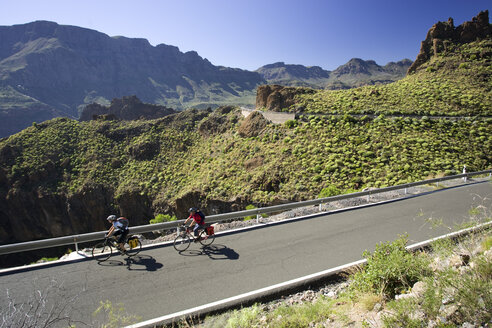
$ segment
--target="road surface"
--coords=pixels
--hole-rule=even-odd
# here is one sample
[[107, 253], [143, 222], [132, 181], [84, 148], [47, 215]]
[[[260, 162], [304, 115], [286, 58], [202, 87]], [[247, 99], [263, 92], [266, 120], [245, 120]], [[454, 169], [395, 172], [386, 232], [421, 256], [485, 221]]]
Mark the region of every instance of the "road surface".
[[[94, 260], [89, 260], [0, 274], [0, 309], [7, 308], [6, 289], [18, 304], [25, 300], [36, 290], [54, 281], [59, 288], [52, 288], [51, 302], [68, 304], [75, 297], [75, 310], [70, 317], [89, 323], [93, 319], [91, 315], [102, 301], [109, 300], [114, 304], [122, 303], [127, 313], [139, 315], [143, 321], [216, 301], [359, 260], [364, 250], [372, 250], [378, 242], [395, 240], [399, 234], [408, 233], [410, 244], [450, 232], [449, 228], [470, 219], [469, 210], [479, 205], [484, 205], [491, 209], [492, 183], [484, 182], [434, 192], [388, 203], [296, 220], [238, 232], [219, 235], [210, 249], [202, 249], [199, 244], [192, 244], [186, 252], [180, 254], [170, 245], [162, 245], [144, 249], [136, 262], [127, 262], [121, 255], [101, 264]], [[436, 226], [428, 219], [442, 220], [443, 226]], [[84, 327], [79, 322], [76, 327]]]

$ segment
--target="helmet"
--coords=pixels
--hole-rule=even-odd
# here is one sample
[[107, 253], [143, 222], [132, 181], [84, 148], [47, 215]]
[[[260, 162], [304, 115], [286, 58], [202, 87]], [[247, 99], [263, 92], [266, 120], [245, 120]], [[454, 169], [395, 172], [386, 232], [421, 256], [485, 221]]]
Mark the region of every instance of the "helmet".
[[193, 207], [192, 206], [189, 210], [189, 212], [196, 212], [197, 210], [197, 208]]
[[111, 215], [107, 217], [107, 221], [113, 221], [117, 219], [116, 215]]

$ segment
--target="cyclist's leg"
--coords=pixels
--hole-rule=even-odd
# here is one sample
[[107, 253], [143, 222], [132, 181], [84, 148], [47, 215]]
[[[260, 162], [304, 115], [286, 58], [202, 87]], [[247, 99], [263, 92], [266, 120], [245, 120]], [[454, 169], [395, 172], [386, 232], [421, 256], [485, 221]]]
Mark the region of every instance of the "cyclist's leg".
[[195, 238], [195, 243], [200, 237], [199, 235], [201, 227], [199, 224], [195, 224], [195, 226], [193, 230]]
[[125, 251], [125, 249], [124, 244], [129, 231], [128, 232], [128, 229], [124, 230], [119, 230], [114, 233], [115, 238], [117, 235], [118, 237], [116, 243], [121, 251]]

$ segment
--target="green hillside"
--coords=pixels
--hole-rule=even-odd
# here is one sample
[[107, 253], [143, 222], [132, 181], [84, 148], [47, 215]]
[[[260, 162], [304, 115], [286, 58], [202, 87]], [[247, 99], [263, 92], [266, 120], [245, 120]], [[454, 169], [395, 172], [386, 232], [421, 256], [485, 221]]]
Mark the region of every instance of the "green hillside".
[[314, 95], [299, 96], [298, 103], [288, 110], [303, 107], [303, 111], [312, 113], [387, 114], [465, 116], [492, 116], [492, 83], [490, 78], [492, 74], [492, 39], [488, 39], [462, 44], [449, 44], [446, 50], [435, 56], [419, 67], [418, 71], [394, 83], [383, 85], [362, 87], [357, 89], [334, 91], [319, 91]]
[[[491, 120], [433, 120], [426, 118], [356, 118], [349, 116], [321, 118], [309, 115], [282, 125], [269, 124], [257, 137], [243, 138], [236, 131], [242, 119], [237, 109], [227, 114], [187, 111], [180, 113], [180, 125], [174, 128], [167, 119], [134, 122], [104, 121], [77, 122], [69, 119], [55, 119], [29, 128], [0, 142], [0, 152], [16, 154], [11, 158], [2, 155], [1, 166], [7, 177], [10, 188], [41, 188], [54, 193], [75, 193], [88, 184], [111, 186], [117, 198], [121, 191], [129, 188], [150, 196], [155, 202], [173, 204], [175, 200], [190, 192], [199, 192], [204, 199], [218, 199], [226, 201], [239, 197], [253, 203], [269, 204], [278, 201], [297, 200], [315, 197], [326, 187], [342, 190], [384, 186], [424, 179], [432, 175], [458, 173], [465, 163], [470, 171], [481, 170], [491, 167], [492, 133]], [[230, 125], [225, 131], [211, 136], [202, 136], [196, 129], [218, 118]]]

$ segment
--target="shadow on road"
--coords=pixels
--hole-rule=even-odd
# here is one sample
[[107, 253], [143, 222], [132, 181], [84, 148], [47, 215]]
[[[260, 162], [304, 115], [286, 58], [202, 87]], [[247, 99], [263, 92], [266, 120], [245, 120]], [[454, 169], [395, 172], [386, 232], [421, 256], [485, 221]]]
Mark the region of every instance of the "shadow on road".
[[111, 259], [107, 261], [103, 262], [98, 262], [98, 265], [105, 266], [126, 266], [128, 270], [143, 271], [156, 271], [162, 268], [163, 264], [156, 261], [152, 256], [146, 255], [136, 255], [138, 256], [129, 257], [119, 260]]
[[204, 247], [200, 250], [192, 250], [179, 252], [180, 255], [187, 256], [197, 256], [204, 255], [208, 256], [211, 260], [236, 260], [240, 257], [238, 253], [232, 249], [224, 245], [218, 244]]

